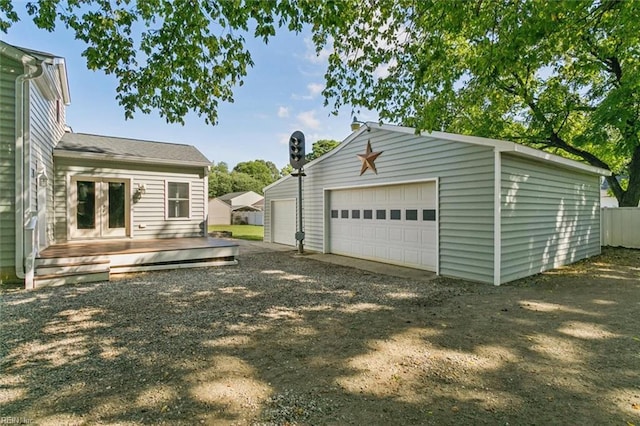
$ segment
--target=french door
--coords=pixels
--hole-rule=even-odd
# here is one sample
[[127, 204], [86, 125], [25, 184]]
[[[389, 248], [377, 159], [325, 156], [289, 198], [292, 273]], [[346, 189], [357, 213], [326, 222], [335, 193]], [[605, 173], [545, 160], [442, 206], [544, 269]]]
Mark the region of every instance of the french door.
[[71, 207], [70, 218], [70, 238], [97, 238], [126, 237], [129, 233], [130, 201], [130, 179], [82, 177], [73, 176], [71, 180], [70, 203]]

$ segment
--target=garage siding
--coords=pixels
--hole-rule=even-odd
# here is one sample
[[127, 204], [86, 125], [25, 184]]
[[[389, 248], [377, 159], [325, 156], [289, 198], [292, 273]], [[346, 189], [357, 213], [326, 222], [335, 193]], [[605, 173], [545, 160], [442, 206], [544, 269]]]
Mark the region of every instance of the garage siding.
[[[440, 274], [489, 282], [493, 281], [493, 166], [494, 156], [492, 147], [440, 140], [429, 137], [373, 129], [362, 133], [354, 140], [345, 142], [333, 152], [306, 167], [307, 176], [304, 180], [303, 207], [306, 237], [305, 245], [308, 249], [322, 252], [324, 248], [325, 203], [325, 190], [333, 189], [402, 183], [436, 178], [440, 181], [438, 215], [440, 230]], [[266, 200], [297, 197], [297, 181], [293, 178], [286, 178], [267, 190]], [[361, 163], [356, 155], [364, 153], [369, 139], [374, 152], [384, 151], [375, 161], [378, 175], [369, 170], [359, 177]], [[265, 216], [265, 239], [270, 238], [270, 213], [267, 201]]]
[[600, 227], [599, 176], [554, 167], [509, 155], [503, 154], [502, 163], [501, 192], [501, 241], [502, 253], [501, 282], [507, 282], [592, 256], [600, 253]]

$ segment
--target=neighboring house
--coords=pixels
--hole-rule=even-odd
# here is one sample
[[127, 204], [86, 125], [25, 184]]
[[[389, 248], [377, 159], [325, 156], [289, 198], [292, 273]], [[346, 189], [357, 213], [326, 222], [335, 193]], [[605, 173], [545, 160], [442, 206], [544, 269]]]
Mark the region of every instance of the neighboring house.
[[208, 225], [248, 224], [263, 225], [263, 217], [264, 197], [252, 191], [244, 191], [229, 193], [209, 200], [209, 214]]
[[[29, 288], [39, 283], [93, 281], [105, 279], [116, 270], [125, 271], [206, 265], [222, 258], [217, 264], [233, 263], [238, 249], [225, 244], [213, 244], [206, 236], [208, 177], [209, 161], [193, 146], [65, 132], [65, 107], [70, 101], [66, 70], [63, 59], [50, 54], [0, 43], [0, 267], [0, 282], [20, 280]], [[155, 238], [164, 238], [165, 243], [152, 243]], [[166, 243], [167, 238], [176, 239], [173, 244]], [[178, 245], [181, 238], [190, 240]], [[142, 245], [135, 241], [148, 241]]]
[[[413, 128], [368, 123], [352, 134], [334, 150], [305, 166], [302, 209], [306, 248], [325, 253], [332, 253], [428, 270], [443, 275], [498, 285], [600, 253], [600, 180], [608, 171], [506, 141], [437, 132], [417, 134]], [[287, 176], [265, 188], [265, 241], [295, 246], [298, 180]]]

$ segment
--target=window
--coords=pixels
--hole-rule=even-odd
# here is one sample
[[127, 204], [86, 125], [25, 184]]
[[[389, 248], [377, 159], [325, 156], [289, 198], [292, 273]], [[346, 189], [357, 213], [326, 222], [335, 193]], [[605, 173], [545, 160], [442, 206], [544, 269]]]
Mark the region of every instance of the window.
[[347, 210], [341, 210], [341, 218], [349, 218], [349, 211]]
[[190, 184], [187, 182], [166, 182], [167, 218], [190, 218]]
[[401, 210], [393, 209], [391, 210], [390, 211], [390, 219], [393, 220], [401, 220]]
[[417, 221], [417, 219], [418, 211], [414, 209], [407, 209], [405, 212], [405, 219], [408, 221]]
[[372, 214], [372, 210], [365, 210], [364, 209], [363, 214], [364, 219], [372, 219], [373, 215]]
[[423, 213], [423, 221], [435, 221], [436, 219], [436, 210], [434, 209], [426, 209], [422, 211]]
[[359, 219], [360, 217], [360, 210], [352, 210], [352, 211], [351, 215], [352, 219]]
[[56, 121], [59, 125], [61, 122], [61, 107], [60, 100], [58, 99], [56, 99]]
[[386, 210], [376, 210], [376, 219], [382, 220], [386, 219]]
[[331, 210], [331, 218], [337, 218], [339, 217], [338, 212], [338, 210]]

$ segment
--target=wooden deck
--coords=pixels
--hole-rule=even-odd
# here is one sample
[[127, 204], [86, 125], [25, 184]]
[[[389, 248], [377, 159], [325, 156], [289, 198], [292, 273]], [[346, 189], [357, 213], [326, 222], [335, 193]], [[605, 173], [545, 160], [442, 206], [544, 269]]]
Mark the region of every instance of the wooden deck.
[[72, 283], [102, 281], [108, 280], [112, 274], [155, 270], [230, 265], [236, 265], [239, 245], [227, 240], [204, 237], [198, 238], [178, 238], [135, 240], [109, 240], [74, 242], [53, 245], [43, 250], [35, 260], [34, 287]]
[[111, 240], [72, 242], [52, 245], [40, 252], [38, 258], [43, 259], [66, 257], [112, 255], [182, 250], [230, 247], [237, 247], [238, 245], [230, 241], [208, 237], [200, 237], [198, 238], [175, 238], [132, 240]]

